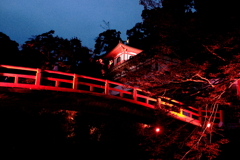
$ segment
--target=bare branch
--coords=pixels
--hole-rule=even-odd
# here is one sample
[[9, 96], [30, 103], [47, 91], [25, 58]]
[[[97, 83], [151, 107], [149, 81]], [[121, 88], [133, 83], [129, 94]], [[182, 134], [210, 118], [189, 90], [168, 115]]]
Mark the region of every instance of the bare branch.
[[201, 76], [202, 75], [196, 74], [196, 76], [208, 82], [208, 85], [209, 83], [212, 87], [216, 87], [210, 82], [210, 80], [206, 78]]
[[210, 50], [207, 46], [203, 45], [203, 47], [204, 47], [212, 54], [220, 59], [224, 61], [226, 61], [226, 60], [217, 54]]
[[[206, 124], [209, 122], [210, 122], [210, 119], [213, 123], [215, 120], [216, 114], [218, 110], [218, 105], [216, 101], [213, 105], [212, 109], [211, 107], [212, 112], [211, 110], [211, 115], [207, 118], [205, 119], [203, 127], [204, 127], [202, 133], [197, 142], [193, 144], [191, 148], [185, 153], [181, 159], [182, 160], [190, 153], [194, 146], [198, 146], [200, 142], [203, 137], [203, 135], [207, 130]], [[231, 88], [232, 85], [238, 80], [240, 79], [238, 79], [233, 82], [223, 91], [217, 96], [213, 99], [220, 99], [222, 95], [226, 92], [227, 89]], [[210, 140], [209, 140], [211, 144], [211, 138], [212, 138], [210, 135]], [[208, 110], [207, 108], [207, 104], [206, 106], [206, 110]], [[212, 127], [214, 126], [211, 126], [211, 130], [213, 129]], [[207, 111], [206, 113], [206, 118], [207, 116]], [[200, 74], [199, 76], [201, 77]], [[201, 156], [200, 154], [200, 156], [199, 159]]]

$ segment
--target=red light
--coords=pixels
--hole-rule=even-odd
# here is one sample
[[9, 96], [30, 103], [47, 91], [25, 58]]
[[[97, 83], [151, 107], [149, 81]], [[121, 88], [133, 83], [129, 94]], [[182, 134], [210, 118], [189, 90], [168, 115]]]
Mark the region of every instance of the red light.
[[207, 125], [208, 129], [211, 125], [209, 122]]
[[160, 132], [160, 128], [158, 127], [156, 128], [155, 129], [155, 130], [157, 133]]

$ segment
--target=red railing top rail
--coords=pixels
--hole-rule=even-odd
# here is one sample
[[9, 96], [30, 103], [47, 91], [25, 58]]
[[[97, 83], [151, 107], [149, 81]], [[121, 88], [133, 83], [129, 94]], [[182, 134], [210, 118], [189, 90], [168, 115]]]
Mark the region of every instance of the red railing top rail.
[[38, 71], [36, 70], [38, 69], [34, 68], [23, 67], [17, 66], [3, 65], [2, 65], [0, 65], [1, 68], [16, 69], [19, 70], [34, 71]]

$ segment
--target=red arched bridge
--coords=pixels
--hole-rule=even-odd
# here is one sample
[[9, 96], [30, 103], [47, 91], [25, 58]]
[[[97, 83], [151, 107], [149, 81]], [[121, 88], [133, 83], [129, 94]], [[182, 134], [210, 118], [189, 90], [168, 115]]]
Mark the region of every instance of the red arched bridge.
[[180, 108], [179, 111], [174, 111], [170, 109], [169, 110], [168, 114], [174, 118], [193, 124], [199, 126], [203, 126], [203, 120], [207, 119], [210, 121], [216, 120], [214, 124], [218, 124], [219, 122], [223, 122], [223, 116], [221, 110], [213, 112], [214, 114], [210, 111], [195, 108], [190, 106], [182, 108], [183, 104], [182, 103], [167, 97], [161, 97], [157, 99], [147, 96], [146, 96], [142, 90], [136, 87], [126, 86], [126, 85], [111, 81], [80, 75], [75, 74], [49, 70], [44, 70], [33, 68], [22, 67], [5, 65], [0, 65], [0, 87], [13, 87], [30, 89], [35, 90], [48, 90], [66, 92], [71, 92], [86, 93], [100, 95], [106, 95], [118, 99], [153, 109], [160, 108], [166, 109], [167, 108], [172, 108], [177, 105]]

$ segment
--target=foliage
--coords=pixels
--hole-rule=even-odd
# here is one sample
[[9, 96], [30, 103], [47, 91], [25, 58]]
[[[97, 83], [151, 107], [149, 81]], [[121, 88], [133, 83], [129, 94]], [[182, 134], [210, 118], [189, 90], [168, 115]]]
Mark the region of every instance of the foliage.
[[[194, 13], [184, 13], [180, 16], [165, 11], [164, 8], [155, 8], [151, 10], [144, 10], [145, 17], [144, 21], [149, 24], [155, 26], [154, 35], [154, 41], [145, 53], [135, 57], [129, 65], [135, 65], [141, 68], [141, 72], [137, 71], [131, 71], [127, 66], [124, 70], [129, 71], [126, 78], [122, 80], [145, 89], [151, 92], [157, 96], [164, 95], [171, 96], [169, 97], [175, 96], [178, 100], [182, 101], [181, 97], [177, 98], [177, 96], [183, 95], [189, 97], [194, 100], [198, 99], [202, 97], [202, 104], [210, 103], [210, 104], [223, 102], [216, 96], [224, 94], [228, 88], [232, 86], [235, 81], [240, 67], [238, 62], [239, 54], [239, 26], [237, 25], [226, 28], [213, 29], [208, 22], [202, 19], [201, 15]], [[153, 69], [154, 67], [152, 63], [158, 64], [158, 69]], [[232, 24], [236, 21], [233, 19]]]
[[123, 41], [122, 40], [120, 36], [121, 32], [117, 31], [114, 29], [109, 29], [99, 34], [99, 36], [94, 40], [96, 41], [94, 53], [97, 54], [98, 54], [102, 55], [107, 53], [111, 51], [119, 42], [119, 41]]
[[22, 66], [34, 67], [35, 68], [49, 69], [51, 70], [56, 63], [58, 63], [60, 70], [59, 68], [60, 71], [71, 72], [75, 72], [77, 67], [82, 63], [88, 61], [90, 57], [89, 51], [91, 51], [86, 47], [81, 46], [81, 41], [77, 38], [73, 38], [69, 40], [56, 36], [52, 35], [55, 33], [52, 29], [51, 31], [35, 36], [28, 41], [27, 41], [23, 44], [21, 52], [22, 60]]
[[[126, 83], [145, 89], [154, 96], [167, 96], [183, 102], [187, 105], [211, 110], [213, 115], [219, 106], [229, 112], [239, 100], [230, 93], [236, 94], [233, 90], [240, 68], [238, 60], [239, 56], [239, 11], [235, 2], [231, 0], [227, 3], [216, 1], [197, 0], [193, 2], [189, 0], [163, 0], [159, 1], [149, 0], [140, 0], [145, 9], [142, 14], [144, 22], [136, 24], [134, 28], [128, 31], [131, 46], [137, 47], [140, 43], [146, 52], [131, 59], [129, 65], [124, 69], [128, 75], [120, 80]], [[50, 152], [54, 155], [53, 148], [58, 154], [69, 149], [70, 154], [73, 148], [77, 154], [88, 155], [93, 152], [98, 153], [95, 158], [104, 157], [111, 152], [109, 158], [116, 155], [124, 159], [131, 152], [132, 160], [136, 154], [139, 159], [178, 159], [198, 159], [202, 158], [213, 159], [217, 157], [221, 150], [220, 145], [229, 141], [219, 133], [223, 133], [217, 127], [207, 128], [205, 124], [201, 127], [195, 127], [165, 116], [167, 113], [156, 113], [158, 118], [154, 126], [147, 128], [141, 128], [139, 124], [127, 120], [105, 119], [87, 115], [78, 114], [74, 123], [71, 119], [71, 112], [63, 111], [54, 112], [47, 110], [28, 110], [17, 105], [18, 109], [3, 109], [1, 120], [2, 131], [1, 140], [3, 151], [9, 151], [13, 153], [26, 151], [41, 154], [46, 151]], [[74, 68], [83, 64], [89, 57], [89, 50], [81, 45], [81, 41], [76, 38], [69, 40], [53, 36], [54, 30], [34, 37], [25, 43], [22, 47], [20, 62], [22, 66], [36, 67], [46, 69], [52, 69], [52, 65], [58, 62], [63, 71], [74, 72]], [[114, 48], [120, 39], [120, 33], [115, 30], [108, 30], [100, 34], [96, 41], [95, 54], [103, 54]], [[17, 44], [4, 35], [0, 39], [12, 45], [6, 49], [15, 48], [10, 53], [17, 53]], [[161, 125], [163, 131], [159, 134], [153, 133], [153, 127]], [[16, 63], [7, 59], [2, 62], [7, 64]], [[136, 66], [137, 70], [129, 69], [132, 65]], [[196, 12], [192, 13], [192, 7], [196, 8]], [[205, 121], [212, 121], [211, 118]]]
[[0, 33], [0, 54], [1, 52], [0, 64], [17, 65], [18, 63], [19, 53], [18, 44], [17, 42], [12, 40], [5, 34], [1, 32]]
[[[166, 0], [161, 1], [157, 4], [152, 0], [142, 0], [141, 2], [145, 8], [142, 14], [144, 24], [155, 27], [151, 30], [144, 31], [151, 41], [151, 45], [147, 44], [147, 48], [144, 53], [134, 57], [128, 64], [120, 69], [125, 71], [126, 76], [119, 79], [119, 80], [132, 86], [137, 86], [147, 91], [153, 96], [167, 96], [182, 102], [187, 105], [210, 110], [211, 114], [215, 114], [215, 110], [219, 108], [223, 109], [234, 110], [234, 104], [237, 100], [236, 91], [235, 89], [240, 67], [238, 60], [240, 58], [239, 51], [239, 31], [240, 27], [237, 21], [240, 15], [228, 9], [233, 8], [237, 5], [232, 2], [224, 5], [220, 2], [212, 1], [208, 3], [207, 1], [202, 2], [198, 1], [182, 1]], [[175, 157], [179, 159], [186, 157], [189, 159], [198, 159], [202, 156], [211, 159], [219, 155], [219, 144], [227, 142], [225, 139], [221, 140], [222, 137], [212, 143], [207, 143], [212, 137], [216, 137], [214, 134], [206, 133], [202, 131], [194, 131], [193, 135], [185, 144], [190, 150], [183, 149], [187, 156], [182, 155]], [[134, 32], [131, 36], [138, 36], [138, 32]], [[196, 12], [193, 12], [192, 7], [195, 7]], [[198, 146], [193, 145], [200, 141]], [[189, 135], [192, 130], [188, 130]], [[138, 30], [143, 30], [146, 28], [142, 28]], [[140, 44], [141, 38], [138, 38]], [[212, 121], [210, 118], [206, 121]]]
[[[189, 123], [182, 122], [167, 116], [167, 112], [160, 110], [156, 110], [156, 117], [158, 117], [155, 123], [151, 125], [145, 125], [141, 129], [139, 133], [141, 138], [139, 145], [140, 147], [140, 151], [144, 153], [145, 159], [160, 159], [158, 160], [182, 159], [180, 160], [186, 159], [191, 160], [205, 158], [209, 159], [216, 158], [221, 151], [219, 145], [228, 143], [228, 140], [218, 133], [212, 128], [210, 129], [205, 126], [202, 128], [188, 124]], [[155, 131], [156, 128], [160, 128], [160, 132]]]
[[134, 27], [126, 32], [128, 36], [128, 45], [136, 48], [143, 49], [147, 49], [150, 45], [152, 43], [151, 39], [152, 41], [151, 35], [152, 37], [152, 31], [154, 28], [150, 25], [148, 25], [144, 23], [137, 23]]

